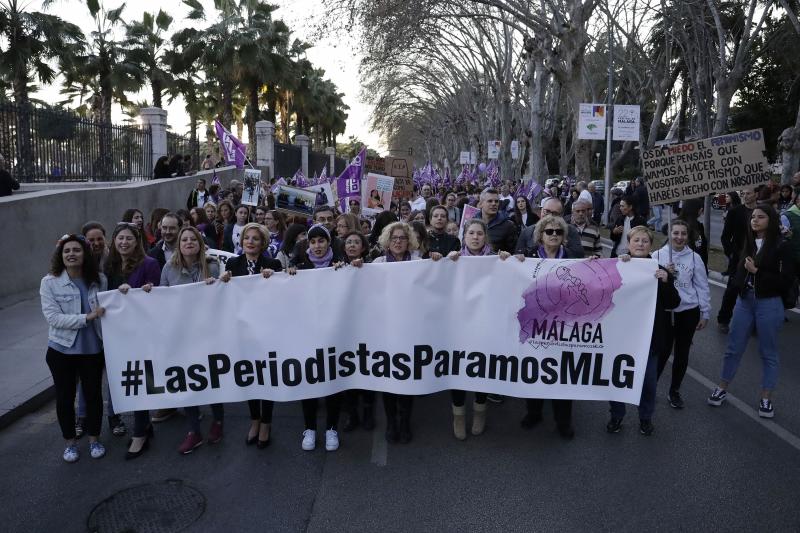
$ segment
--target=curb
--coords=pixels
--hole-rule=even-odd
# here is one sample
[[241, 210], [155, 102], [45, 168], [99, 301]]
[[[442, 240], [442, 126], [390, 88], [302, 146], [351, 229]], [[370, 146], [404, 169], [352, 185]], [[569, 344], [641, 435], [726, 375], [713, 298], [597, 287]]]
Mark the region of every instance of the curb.
[[0, 408], [0, 430], [4, 429], [25, 416], [37, 410], [55, 398], [55, 388], [51, 378], [48, 378], [33, 386], [20, 397], [27, 393], [31, 395], [18, 403], [14, 404], [15, 398], [11, 400], [12, 407], [8, 409], [4, 407]]

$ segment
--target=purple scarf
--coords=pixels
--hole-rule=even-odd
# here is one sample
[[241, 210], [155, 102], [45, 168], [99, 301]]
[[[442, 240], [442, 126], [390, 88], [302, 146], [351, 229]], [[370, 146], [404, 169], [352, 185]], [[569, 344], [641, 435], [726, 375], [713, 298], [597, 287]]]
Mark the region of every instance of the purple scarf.
[[[548, 258], [548, 256], [544, 246], [540, 245], [537, 252], [539, 258]], [[557, 253], [555, 258], [563, 258], [565, 255], [565, 251], [563, 246], [559, 246], [559, 248], [558, 253]]]
[[484, 246], [479, 253], [475, 254], [471, 253], [466, 244], [462, 247], [461, 252], [460, 252], [462, 256], [482, 256], [491, 255], [492, 251], [491, 246], [486, 242]]
[[324, 268], [330, 266], [333, 256], [333, 251], [330, 245], [325, 255], [320, 258], [313, 254], [310, 247], [308, 248], [306, 252], [309, 259], [314, 265], [315, 268]]

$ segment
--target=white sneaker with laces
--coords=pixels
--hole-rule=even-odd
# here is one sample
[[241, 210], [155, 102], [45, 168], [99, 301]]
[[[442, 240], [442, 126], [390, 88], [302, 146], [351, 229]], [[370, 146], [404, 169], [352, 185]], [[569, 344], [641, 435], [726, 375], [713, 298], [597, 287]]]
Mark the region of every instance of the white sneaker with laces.
[[106, 450], [104, 446], [99, 442], [91, 442], [89, 445], [90, 454], [93, 459], [99, 459], [105, 456]]
[[73, 444], [66, 447], [63, 454], [63, 460], [69, 463], [73, 463], [79, 461], [79, 453], [77, 445]]
[[302, 449], [306, 451], [311, 451], [315, 449], [316, 441], [316, 431], [308, 429], [303, 432]]
[[336, 451], [339, 447], [339, 443], [338, 434], [336, 430], [330, 429], [326, 431], [326, 451]]

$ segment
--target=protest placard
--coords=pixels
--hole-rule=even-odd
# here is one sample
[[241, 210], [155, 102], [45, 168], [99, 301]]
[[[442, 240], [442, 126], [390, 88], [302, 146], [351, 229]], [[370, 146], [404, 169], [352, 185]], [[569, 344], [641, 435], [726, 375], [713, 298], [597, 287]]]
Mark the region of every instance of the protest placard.
[[501, 148], [502, 144], [500, 140], [492, 140], [488, 142], [488, 149], [487, 156], [489, 160], [495, 160], [499, 158]]
[[245, 205], [256, 206], [259, 204], [259, 199], [261, 188], [261, 171], [256, 169], [244, 169], [244, 182], [241, 203]]
[[392, 195], [394, 187], [395, 178], [374, 173], [368, 173], [362, 187], [362, 202], [361, 200], [362, 211], [371, 210], [378, 212], [389, 208], [391, 203]]
[[313, 185], [314, 186], [305, 187], [305, 190], [311, 191], [316, 194], [316, 198], [315, 205], [327, 205], [331, 207], [335, 206], [336, 197], [330, 184], [326, 182]]
[[275, 195], [275, 204], [277, 210], [289, 214], [296, 215], [298, 214], [307, 217], [312, 217], [317, 197], [316, 192], [286, 185], [278, 185]]
[[764, 138], [761, 128], [702, 140], [654, 148], [641, 152], [650, 204], [661, 204], [736, 190], [751, 188], [770, 181], [772, 173], [765, 154]]
[[[229, 283], [200, 283], [154, 288], [148, 293], [136, 288], [124, 295], [115, 290], [97, 295], [107, 313], [101, 318], [109, 386], [115, 409], [120, 412], [263, 399], [286, 401], [324, 397], [351, 388], [417, 395], [452, 389], [502, 394], [514, 397], [618, 401], [638, 404], [650, 348], [651, 328], [630, 325], [652, 323], [656, 303], [655, 260], [646, 259], [618, 263], [617, 259], [501, 261], [498, 257], [463, 257], [456, 262], [407, 261], [340, 268], [301, 269], [294, 278], [278, 272], [267, 280], [260, 276], [234, 277]], [[215, 324], [219, 330], [237, 334], [186, 335], [185, 324]], [[359, 302], [343, 313], [332, 313], [326, 302]]]

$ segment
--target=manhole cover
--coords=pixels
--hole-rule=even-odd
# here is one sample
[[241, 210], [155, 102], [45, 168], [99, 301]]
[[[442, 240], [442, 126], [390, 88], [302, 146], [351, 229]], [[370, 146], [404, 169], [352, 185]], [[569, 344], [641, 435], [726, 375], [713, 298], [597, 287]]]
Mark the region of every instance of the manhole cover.
[[165, 533], [182, 531], [199, 519], [205, 511], [206, 501], [202, 493], [178, 480], [167, 480], [159, 482], [137, 486], [125, 489], [100, 502], [90, 513], [88, 521], [88, 530], [93, 533]]

